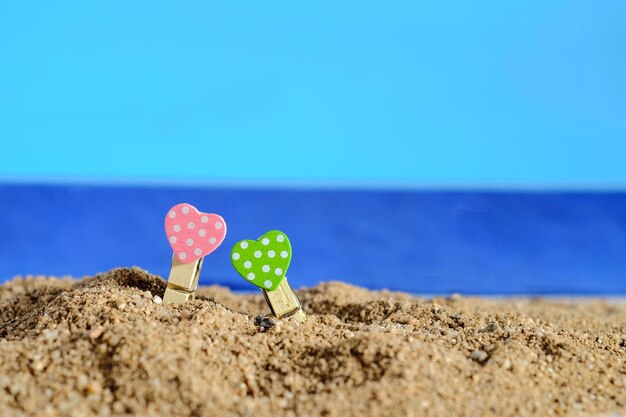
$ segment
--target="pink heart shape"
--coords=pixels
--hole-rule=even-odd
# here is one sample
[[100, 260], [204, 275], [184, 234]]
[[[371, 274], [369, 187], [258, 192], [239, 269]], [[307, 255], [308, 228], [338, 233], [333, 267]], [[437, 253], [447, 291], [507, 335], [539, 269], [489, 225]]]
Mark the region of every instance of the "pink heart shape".
[[169, 242], [177, 258], [183, 263], [189, 263], [208, 255], [214, 251], [224, 240], [226, 233], [226, 224], [223, 218], [216, 214], [199, 212], [196, 208], [189, 204], [185, 203], [181, 203], [171, 208], [168, 212], [165, 218], [165, 231]]

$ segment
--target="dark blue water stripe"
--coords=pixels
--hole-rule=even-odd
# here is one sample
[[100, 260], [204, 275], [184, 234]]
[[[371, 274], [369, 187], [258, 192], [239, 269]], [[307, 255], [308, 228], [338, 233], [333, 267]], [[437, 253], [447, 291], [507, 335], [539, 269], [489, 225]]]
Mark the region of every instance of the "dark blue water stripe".
[[88, 275], [119, 266], [137, 265], [165, 276], [169, 269], [171, 251], [163, 233], [163, 217], [170, 206], [185, 200], [203, 210], [221, 213], [228, 223], [229, 232], [223, 246], [205, 260], [201, 280], [203, 284], [219, 283], [237, 289], [251, 288], [231, 267], [228, 256], [231, 245], [241, 238], [254, 238], [270, 229], [280, 229], [289, 234], [294, 248], [294, 258], [289, 273], [290, 281], [297, 286], [310, 286], [322, 281], [340, 280], [371, 288], [386, 288], [422, 293], [543, 294], [626, 294], [626, 192], [544, 192], [404, 191], [257, 189], [216, 189], [165, 187], [84, 186], [5, 184], [0, 186], [0, 281], [18, 274]]

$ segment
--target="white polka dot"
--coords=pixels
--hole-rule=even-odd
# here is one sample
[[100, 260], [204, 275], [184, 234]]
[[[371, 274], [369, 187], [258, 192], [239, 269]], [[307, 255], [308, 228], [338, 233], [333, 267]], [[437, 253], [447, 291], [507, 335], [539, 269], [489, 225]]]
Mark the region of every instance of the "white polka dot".
[[170, 237], [169, 241], [171, 242], [169, 243], [175, 244], [177, 242], [177, 238], [175, 236], [171, 236], [173, 237]]
[[273, 283], [269, 280], [267, 280], [264, 282], [264, 286], [267, 288], [271, 288], [272, 284]]
[[172, 219], [176, 217], [176, 212], [172, 210], [172, 212], [171, 210], [168, 214], [168, 216]]
[[274, 258], [275, 256], [275, 251], [271, 250], [269, 251], [268, 252], [268, 257], [270, 258]]
[[204, 223], [208, 223], [208, 216], [202, 216], [201, 218], [201, 222]]
[[192, 246], [194, 242], [193, 239], [189, 238], [186, 241], [186, 245], [188, 246]]
[[275, 274], [275, 275], [279, 276], [282, 275], [283, 272], [281, 268], [276, 268], [274, 272]]
[[255, 258], [260, 258], [262, 256], [262, 252], [258, 250], [254, 253]]
[[252, 272], [251, 272], [247, 274], [247, 279], [250, 280], [254, 280], [255, 278], [255, 274]]
[[283, 250], [280, 254], [281, 258], [287, 258], [289, 255], [287, 251]]
[[283, 242], [284, 240], [284, 236], [280, 234], [276, 236], [276, 240], [279, 242]]
[[194, 253], [196, 256], [200, 256], [202, 254], [202, 250], [200, 248], [196, 248], [194, 251]]
[[181, 252], [179, 255], [179, 257], [181, 260], [185, 260], [187, 258], [187, 254], [185, 252]]
[[189, 212], [189, 208], [188, 206], [184, 206], [181, 210], [183, 214], [188, 214]]
[[216, 244], [216, 238], [212, 237], [210, 238], [209, 239], [209, 243], [213, 245]]
[[204, 229], [200, 229], [198, 232], [198, 235], [201, 237], [205, 237], [206, 235], [206, 231]]
[[235, 251], [232, 255], [232, 259], [235, 260], [239, 260], [240, 258], [240, 254], [236, 252]]
[[190, 229], [194, 229], [195, 227], [195, 223], [193, 222], [189, 222], [187, 225], [188, 228]]
[[245, 261], [244, 263], [244, 267], [247, 269], [250, 269], [252, 265], [253, 264], [249, 261]]
[[177, 224], [173, 226], [173, 230], [176, 232], [180, 232], [181, 230], [181, 226]]
[[241, 248], [244, 249], [248, 248], [248, 243], [244, 241], [245, 242], [241, 242], [240, 245]]
[[264, 245], [268, 245], [269, 243], [269, 239], [267, 238], [263, 238], [261, 242]]
[[223, 227], [223, 223], [221, 222], [216, 222], [214, 226], [215, 226], [215, 228], [219, 230], [220, 229]]
[[269, 265], [265, 265], [262, 267], [262, 271], [267, 273], [267, 271], [268, 273], [270, 269]]

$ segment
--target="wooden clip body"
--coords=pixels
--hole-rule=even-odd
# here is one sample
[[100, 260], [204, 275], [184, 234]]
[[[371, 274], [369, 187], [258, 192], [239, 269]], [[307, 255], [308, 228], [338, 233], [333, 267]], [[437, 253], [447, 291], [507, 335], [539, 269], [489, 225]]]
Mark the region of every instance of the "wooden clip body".
[[301, 304], [297, 296], [289, 284], [285, 276], [275, 291], [262, 290], [265, 298], [274, 316], [278, 318], [289, 317], [293, 317], [301, 322], [305, 321], [306, 317]]
[[182, 263], [175, 254], [172, 259], [172, 265], [168, 281], [167, 287], [164, 294], [163, 301], [166, 305], [167, 303], [178, 304], [182, 304], [187, 301], [195, 299], [195, 292], [197, 288], [200, 272], [204, 257], [189, 263]]

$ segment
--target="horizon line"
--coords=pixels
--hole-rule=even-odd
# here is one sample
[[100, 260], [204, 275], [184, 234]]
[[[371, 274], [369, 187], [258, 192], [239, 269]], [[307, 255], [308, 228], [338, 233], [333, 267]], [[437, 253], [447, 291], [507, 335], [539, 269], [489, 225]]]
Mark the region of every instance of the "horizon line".
[[359, 180], [208, 180], [153, 178], [106, 177], [38, 176], [14, 176], [0, 175], [0, 185], [84, 186], [107, 187], [120, 187], [124, 186], [152, 188], [166, 187], [179, 188], [201, 188], [242, 189], [256, 188], [294, 190], [358, 190], [395, 191], [482, 191], [505, 192], [514, 191], [537, 192], [626, 192], [626, 183], [566, 182], [501, 182], [495, 181], [489, 182], [429, 181]]

